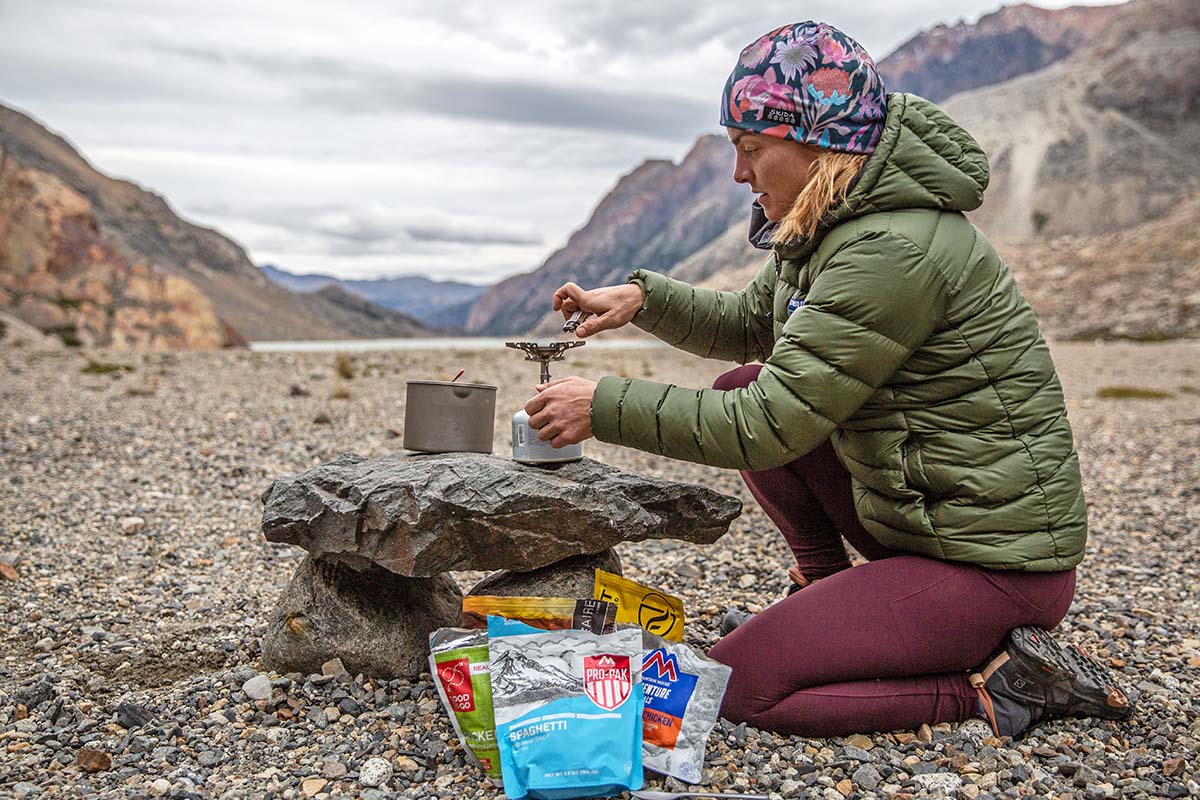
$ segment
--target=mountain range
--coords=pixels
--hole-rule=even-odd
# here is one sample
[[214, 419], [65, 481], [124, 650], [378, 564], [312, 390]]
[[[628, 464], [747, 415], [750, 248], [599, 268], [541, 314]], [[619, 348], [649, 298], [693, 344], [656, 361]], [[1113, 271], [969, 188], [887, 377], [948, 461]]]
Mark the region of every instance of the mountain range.
[[[1132, 0], [1124, 5], [1046, 10], [1023, 5], [1004, 8], [972, 25], [939, 26], [915, 37], [879, 63], [889, 89], [942, 95], [958, 91], [942, 103], [946, 110], [977, 137], [989, 156], [992, 177], [983, 207], [971, 217], [991, 237], [1008, 242], [1007, 256], [1040, 237], [1104, 236], [1161, 217], [1200, 192], [1200, 20], [1200, 4], [1192, 0]], [[721, 136], [703, 137], [679, 164], [649, 160], [624, 177], [600, 203], [586, 224], [537, 270], [502, 281], [480, 298], [467, 319], [468, 332], [494, 334], [553, 331], [555, 322], [545, 311], [551, 291], [569, 279], [588, 287], [618, 282], [634, 267], [647, 267], [685, 280], [727, 284], [722, 275], [744, 275], [764, 258], [746, 242], [749, 195], [730, 181], [733, 153]], [[1098, 284], [1122, 274], [1126, 293], [1139, 291], [1119, 264], [1102, 256], [1091, 260]], [[1186, 333], [1196, 327], [1164, 315], [1162, 336]], [[1102, 320], [1108, 309], [1079, 307], [1075, 310]], [[703, 225], [690, 222], [699, 207], [705, 210]]]
[[323, 274], [294, 274], [267, 263], [261, 267], [263, 274], [274, 282], [296, 292], [311, 292], [332, 285], [368, 300], [374, 304], [409, 316], [432, 328], [463, 328], [472, 303], [486, 291], [487, 287], [452, 281], [435, 281], [422, 276], [410, 275], [363, 280], [343, 279]]
[[[549, 333], [558, 327], [548, 309], [550, 292], [569, 279], [588, 287], [620, 282], [631, 268], [642, 267], [713, 286], [736, 286], [764, 257], [746, 241], [750, 191], [732, 182], [732, 150], [722, 135], [700, 136], [680, 162], [650, 159], [620, 178], [578, 230], [537, 268], [486, 288], [409, 276], [359, 281], [255, 267], [241, 247], [221, 233], [181, 220], [161, 196], [97, 172], [66, 141], [19, 112], [0, 106], [0, 313], [54, 334], [66, 342], [124, 347], [212, 347], [259, 339], [425, 336], [455, 328], [482, 335]], [[1188, 226], [1196, 224], [1200, 179], [1200, 4], [1192, 0], [1132, 0], [1126, 4], [1045, 10], [1028, 5], [1009, 6], [969, 24], [938, 25], [915, 36], [878, 63], [888, 88], [931, 96], [976, 137], [989, 155], [992, 177], [983, 206], [971, 219], [999, 243], [1051, 336], [1166, 336], [1199, 334], [1194, 312], [1195, 255], [1186, 246]], [[1120, 323], [1105, 304], [1114, 296], [1136, 309]]]
[[255, 339], [398, 337], [430, 334], [430, 329], [406, 315], [372, 306], [342, 291], [296, 294], [268, 280], [251, 262], [243, 248], [220, 232], [184, 221], [170, 207], [165, 199], [128, 181], [112, 179], [95, 169], [65, 140], [19, 111], [0, 105], [0, 310], [56, 335], [69, 344], [138, 349], [188, 349], [237, 345]]

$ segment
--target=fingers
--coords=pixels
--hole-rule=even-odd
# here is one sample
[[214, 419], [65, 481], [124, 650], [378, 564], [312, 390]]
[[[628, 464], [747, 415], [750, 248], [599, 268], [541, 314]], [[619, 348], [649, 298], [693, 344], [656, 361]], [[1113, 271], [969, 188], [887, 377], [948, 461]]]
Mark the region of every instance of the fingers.
[[535, 388], [539, 393], [547, 389], [571, 380], [575, 376], [564, 377], [550, 380], [549, 382], [542, 384], [538, 384]]
[[579, 309], [579, 301], [585, 293], [583, 289], [573, 282], [568, 282], [555, 291], [553, 298], [553, 306], [554, 310], [563, 312], [565, 318]]
[[532, 426], [534, 416], [544, 409], [550, 398], [547, 396], [539, 393], [528, 400], [523, 408], [530, 417], [530, 423]]
[[599, 332], [620, 326], [616, 322], [611, 311], [607, 311], [602, 314], [591, 317], [587, 320], [579, 325], [576, 330], [576, 335], [581, 338], [585, 338]]
[[538, 438], [543, 441], [550, 441], [562, 434], [561, 427], [555, 423], [550, 423], [540, 428], [537, 428], [538, 434]]

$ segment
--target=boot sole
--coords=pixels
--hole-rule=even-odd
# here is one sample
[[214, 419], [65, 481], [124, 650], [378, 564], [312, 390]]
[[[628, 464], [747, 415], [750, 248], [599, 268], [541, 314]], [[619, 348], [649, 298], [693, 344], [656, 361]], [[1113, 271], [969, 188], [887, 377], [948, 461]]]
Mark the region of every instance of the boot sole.
[[1026, 667], [1046, 677], [1046, 684], [1067, 693], [1068, 697], [1063, 707], [1056, 709], [1058, 715], [1065, 715], [1119, 720], [1128, 718], [1133, 712], [1133, 706], [1113, 675], [1101, 664], [1090, 658], [1083, 649], [1073, 645], [1067, 648], [1060, 646], [1049, 633], [1035, 626], [1023, 626], [1010, 631], [1008, 652], [1011, 658], [1020, 659]]

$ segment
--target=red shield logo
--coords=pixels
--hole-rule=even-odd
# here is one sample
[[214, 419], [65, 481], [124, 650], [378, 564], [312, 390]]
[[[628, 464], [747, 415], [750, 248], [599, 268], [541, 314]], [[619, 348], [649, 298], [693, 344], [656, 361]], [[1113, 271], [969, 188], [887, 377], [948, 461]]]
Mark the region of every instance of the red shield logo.
[[630, 660], [628, 656], [606, 654], [598, 656], [584, 656], [584, 688], [586, 693], [598, 707], [608, 710], [614, 710], [623, 704], [631, 692]]
[[437, 666], [437, 676], [441, 683], [449, 703], [456, 712], [470, 712], [475, 710], [474, 689], [470, 676], [470, 665], [469, 658], [464, 657], [442, 663]]

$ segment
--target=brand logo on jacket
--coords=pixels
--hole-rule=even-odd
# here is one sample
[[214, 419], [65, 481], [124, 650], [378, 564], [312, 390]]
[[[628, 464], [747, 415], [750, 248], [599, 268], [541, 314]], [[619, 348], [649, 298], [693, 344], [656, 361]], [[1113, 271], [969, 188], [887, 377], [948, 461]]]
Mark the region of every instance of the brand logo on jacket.
[[787, 309], [787, 316], [791, 316], [798, 309], [806, 305], [806, 300], [802, 298], [792, 298], [788, 300]]

